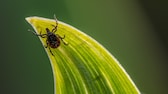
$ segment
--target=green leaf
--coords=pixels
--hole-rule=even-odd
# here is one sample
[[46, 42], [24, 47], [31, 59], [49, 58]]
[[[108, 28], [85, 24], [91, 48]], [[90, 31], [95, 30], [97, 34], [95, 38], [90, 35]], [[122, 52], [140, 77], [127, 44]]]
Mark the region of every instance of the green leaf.
[[[60, 46], [57, 48], [51, 48], [51, 52], [50, 53], [49, 47], [47, 48], [44, 47], [47, 53], [50, 60], [53, 72], [55, 89], [55, 94], [109, 94], [137, 94], [141, 93], [139, 91], [129, 76], [123, 68], [115, 58], [101, 45], [96, 41], [90, 37], [79, 30], [71, 26], [60, 21], [58, 21], [58, 25], [56, 33], [57, 34], [62, 37], [65, 35], [64, 42], [68, 43], [68, 45], [64, 45], [62, 41], [61, 42]], [[46, 28], [49, 28], [49, 30], [52, 30], [56, 24], [55, 20], [38, 17], [27, 17], [26, 19], [32, 26], [35, 30], [37, 34], [46, 34]], [[46, 46], [46, 38], [42, 38], [39, 36], [40, 39], [43, 45]], [[53, 55], [51, 54], [52, 51]]]

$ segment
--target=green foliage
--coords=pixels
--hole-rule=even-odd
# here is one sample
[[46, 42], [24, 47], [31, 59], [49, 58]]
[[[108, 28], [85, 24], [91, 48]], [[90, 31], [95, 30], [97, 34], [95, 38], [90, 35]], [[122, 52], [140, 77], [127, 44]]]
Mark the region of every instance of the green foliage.
[[[53, 56], [50, 51], [49, 48], [45, 48], [51, 63], [53, 71], [54, 77], [55, 93], [60, 94], [138, 94], [140, 93], [133, 82], [125, 71], [116, 59], [104, 48], [97, 42], [93, 39], [79, 30], [75, 28], [60, 21], [58, 21], [58, 26], [56, 34], [63, 37], [65, 34], [65, 38], [62, 40], [69, 44], [65, 46], [61, 40], [61, 45], [57, 48], [51, 48], [52, 53], [55, 55]], [[29, 17], [25, 19], [32, 25], [38, 35], [41, 31], [41, 34], [46, 34], [46, 28], [53, 29], [53, 25], [55, 25], [55, 20], [38, 17]], [[43, 45], [46, 45], [46, 38], [43, 38], [39, 37]]]

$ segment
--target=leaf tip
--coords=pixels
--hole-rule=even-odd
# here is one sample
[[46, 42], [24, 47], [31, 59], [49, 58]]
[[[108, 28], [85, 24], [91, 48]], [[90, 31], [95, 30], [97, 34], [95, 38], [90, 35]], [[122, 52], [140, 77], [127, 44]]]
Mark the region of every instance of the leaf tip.
[[31, 17], [26, 17], [25, 20], [30, 23], [31, 21]]
[[38, 18], [35, 16], [33, 17], [26, 17], [25, 19], [28, 23], [32, 24], [35, 20], [36, 19]]

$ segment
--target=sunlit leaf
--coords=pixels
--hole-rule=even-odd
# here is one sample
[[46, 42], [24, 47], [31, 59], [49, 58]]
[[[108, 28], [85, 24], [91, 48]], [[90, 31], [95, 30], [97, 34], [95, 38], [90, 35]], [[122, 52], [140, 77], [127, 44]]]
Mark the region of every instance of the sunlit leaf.
[[[139, 94], [139, 91], [129, 76], [123, 68], [115, 58], [101, 45], [96, 41], [90, 37], [79, 30], [71, 26], [60, 21], [58, 21], [58, 25], [56, 33], [57, 34], [62, 37], [65, 35], [65, 37], [63, 40], [58, 48], [51, 48], [51, 52], [50, 53], [49, 47], [47, 48], [44, 47], [47, 53], [50, 60], [53, 72], [55, 89], [55, 93], [60, 94]], [[46, 28], [49, 28], [50, 32], [53, 29], [56, 24], [55, 20], [38, 17], [27, 17], [26, 19], [32, 26], [37, 34], [46, 34]], [[46, 39], [48, 38], [43, 38], [39, 37], [43, 45], [46, 46]], [[63, 41], [68, 44], [69, 45], [64, 45]], [[51, 54], [52, 51], [53, 55]], [[39, 58], [41, 57], [36, 57]]]

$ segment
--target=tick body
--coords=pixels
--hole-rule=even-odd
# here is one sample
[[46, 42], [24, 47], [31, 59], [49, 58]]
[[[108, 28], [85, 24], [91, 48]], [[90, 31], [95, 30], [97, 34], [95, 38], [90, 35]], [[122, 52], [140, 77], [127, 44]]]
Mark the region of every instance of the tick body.
[[46, 44], [47, 44], [46, 49], [49, 45], [51, 48], [56, 48], [60, 46], [60, 40], [59, 36], [52, 32], [51, 33], [47, 27], [46, 29], [47, 33], [47, 37]]
[[52, 25], [54, 28], [50, 31], [47, 27], [46, 30], [46, 34], [41, 34], [41, 31], [40, 34], [38, 34], [32, 31], [36, 36], [40, 36], [42, 38], [46, 38], [46, 44], [45, 48], [49, 48], [51, 54], [54, 56], [51, 50], [51, 48], [58, 48], [59, 47], [61, 43], [60, 40], [66, 45], [69, 45], [62, 40], [65, 38], [65, 34], [64, 37], [62, 37], [57, 34], [54, 33], [58, 30], [57, 29], [58, 23], [56, 18], [54, 14], [54, 18], [56, 22], [56, 25]]

